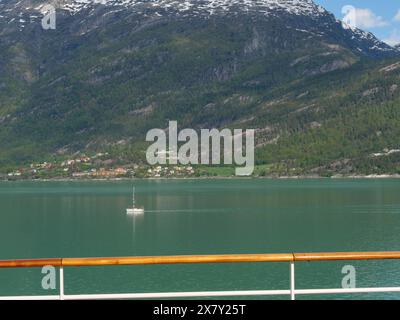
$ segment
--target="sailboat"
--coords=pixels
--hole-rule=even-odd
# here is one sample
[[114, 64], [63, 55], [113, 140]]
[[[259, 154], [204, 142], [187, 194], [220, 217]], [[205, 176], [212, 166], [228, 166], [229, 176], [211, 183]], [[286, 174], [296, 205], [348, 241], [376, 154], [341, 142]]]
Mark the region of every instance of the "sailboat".
[[135, 187], [133, 187], [132, 205], [132, 208], [130, 208], [126, 209], [126, 213], [131, 215], [142, 214], [144, 213], [144, 208], [139, 208], [135, 207]]

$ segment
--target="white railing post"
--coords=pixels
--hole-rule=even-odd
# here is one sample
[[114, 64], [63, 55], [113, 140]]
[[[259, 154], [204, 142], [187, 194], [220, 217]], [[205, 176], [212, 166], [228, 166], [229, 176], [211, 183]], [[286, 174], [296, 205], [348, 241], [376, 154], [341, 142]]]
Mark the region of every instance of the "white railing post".
[[60, 266], [59, 275], [60, 279], [59, 280], [59, 286], [60, 288], [59, 287], [60, 293], [60, 300], [64, 300], [64, 275], [63, 266]]
[[291, 261], [290, 264], [290, 296], [291, 300], [295, 300], [295, 268], [294, 261]]

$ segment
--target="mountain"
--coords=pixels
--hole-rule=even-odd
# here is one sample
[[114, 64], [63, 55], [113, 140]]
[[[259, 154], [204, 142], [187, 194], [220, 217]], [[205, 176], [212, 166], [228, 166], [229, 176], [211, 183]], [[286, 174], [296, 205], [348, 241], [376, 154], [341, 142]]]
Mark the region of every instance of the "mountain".
[[[99, 19], [111, 21], [113, 16], [120, 15], [139, 15], [141, 19], [152, 20], [159, 17], [178, 18], [196, 18], [211, 19], [217, 16], [223, 17], [250, 16], [267, 19], [272, 19], [276, 18], [280, 20], [289, 19], [287, 28], [291, 30], [290, 23], [294, 28], [297, 24], [307, 27], [307, 29], [294, 29], [298, 31], [314, 31], [322, 37], [335, 37], [340, 42], [344, 42], [352, 49], [371, 56], [384, 56], [397, 54], [397, 50], [380, 41], [372, 34], [346, 25], [340, 21], [336, 20], [334, 16], [322, 7], [317, 5], [311, 0], [169, 0], [59, 0], [49, 2], [59, 10], [61, 15], [75, 16], [79, 19]], [[44, 8], [48, 3], [39, 0], [23, 1], [3, 0], [0, 4], [1, 13], [0, 17], [6, 24], [13, 24], [22, 30], [28, 25], [41, 19]], [[91, 27], [96, 28], [97, 24]], [[309, 26], [314, 30], [309, 30]]]
[[236, 127], [257, 129], [257, 162], [268, 170], [284, 174], [313, 172], [318, 173], [364, 173], [399, 170], [396, 153], [371, 159], [371, 155], [397, 149], [398, 62], [400, 51], [385, 44], [369, 33], [350, 27], [339, 21], [330, 13], [310, 0], [254, 1], [202, 0], [104, 1], [97, 3], [87, 0], [70, 0], [53, 2], [57, 9], [56, 30], [43, 30], [40, 22], [46, 2], [2, 0], [0, 6], [0, 161], [2, 167], [28, 164], [33, 161], [65, 158], [77, 153], [107, 152], [119, 163], [140, 163], [144, 158], [146, 132], [153, 128], [166, 128], [169, 120], [177, 120], [180, 126], [193, 128]]

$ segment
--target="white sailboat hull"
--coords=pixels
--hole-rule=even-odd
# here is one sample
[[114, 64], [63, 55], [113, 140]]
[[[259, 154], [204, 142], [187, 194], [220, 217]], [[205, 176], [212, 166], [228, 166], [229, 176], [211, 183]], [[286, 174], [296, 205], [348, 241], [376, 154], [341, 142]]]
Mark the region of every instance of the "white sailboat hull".
[[134, 214], [132, 215], [138, 214], [142, 214], [144, 213], [144, 209], [140, 208], [128, 208], [127, 210], [126, 208], [126, 213], [131, 215]]

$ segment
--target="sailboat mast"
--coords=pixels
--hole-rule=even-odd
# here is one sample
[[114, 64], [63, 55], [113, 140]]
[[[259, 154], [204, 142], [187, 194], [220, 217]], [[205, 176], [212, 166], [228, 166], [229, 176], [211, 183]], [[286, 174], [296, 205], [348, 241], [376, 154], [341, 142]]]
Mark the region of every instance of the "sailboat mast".
[[133, 209], [135, 206], [135, 187], [133, 187], [133, 194], [132, 198], [133, 204]]

